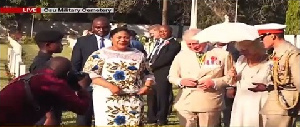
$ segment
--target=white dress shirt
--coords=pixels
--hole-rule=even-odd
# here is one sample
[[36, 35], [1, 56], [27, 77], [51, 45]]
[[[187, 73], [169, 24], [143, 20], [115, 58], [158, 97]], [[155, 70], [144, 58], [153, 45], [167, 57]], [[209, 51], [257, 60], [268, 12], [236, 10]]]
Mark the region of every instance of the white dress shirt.
[[155, 56], [155, 51], [156, 51], [158, 47], [159, 49], [158, 48], [159, 51], [157, 53], [158, 55], [163, 46], [164, 46], [166, 45], [161, 43], [165, 43], [165, 42], [170, 40], [174, 37], [172, 37], [165, 40], [161, 39], [159, 41], [159, 45], [155, 46], [153, 50], [154, 52], [151, 53], [152, 57], [151, 55], [152, 58], [154, 54]]
[[[112, 41], [110, 39], [110, 35], [108, 34], [107, 36], [103, 37], [104, 41], [105, 48], [106, 47], [111, 47], [112, 45]], [[94, 34], [97, 39], [98, 45], [98, 49], [100, 49], [101, 45], [101, 38], [103, 38], [99, 36], [95, 34]]]

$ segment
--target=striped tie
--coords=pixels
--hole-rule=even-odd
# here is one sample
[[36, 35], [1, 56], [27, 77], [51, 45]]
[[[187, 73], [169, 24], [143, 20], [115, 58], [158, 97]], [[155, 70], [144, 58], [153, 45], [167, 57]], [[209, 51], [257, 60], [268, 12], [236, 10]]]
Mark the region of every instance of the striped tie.
[[99, 45], [100, 48], [98, 49], [101, 49], [105, 47], [104, 40], [104, 38], [100, 38], [100, 47]]

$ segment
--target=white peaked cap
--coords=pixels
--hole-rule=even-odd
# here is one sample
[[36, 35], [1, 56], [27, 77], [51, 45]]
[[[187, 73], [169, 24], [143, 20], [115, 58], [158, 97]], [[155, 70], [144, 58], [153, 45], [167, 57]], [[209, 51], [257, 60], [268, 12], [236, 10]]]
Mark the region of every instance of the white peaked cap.
[[277, 23], [268, 23], [266, 24], [258, 25], [254, 25], [254, 27], [258, 30], [259, 34], [272, 33], [276, 34], [279, 33], [284, 33], [284, 29], [286, 28], [286, 25], [279, 24]]

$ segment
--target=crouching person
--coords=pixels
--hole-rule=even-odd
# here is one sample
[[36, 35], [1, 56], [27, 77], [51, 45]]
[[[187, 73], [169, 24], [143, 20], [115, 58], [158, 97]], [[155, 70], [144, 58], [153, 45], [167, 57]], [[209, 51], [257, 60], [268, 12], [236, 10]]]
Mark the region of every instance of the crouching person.
[[[78, 114], [84, 114], [89, 104], [90, 99], [89, 94], [85, 91], [84, 87], [86, 87], [90, 84], [90, 80], [88, 76], [83, 74], [75, 74], [71, 72], [71, 62], [67, 59], [63, 57], [53, 57], [47, 64], [47, 68], [41, 70], [33, 73], [29, 73], [19, 77], [9, 83], [5, 88], [0, 91], [0, 126], [7, 125], [14, 125], [12, 126], [21, 125], [33, 125], [44, 116], [46, 112], [50, 111], [52, 107], [60, 106], [67, 110], [73, 111]], [[76, 91], [75, 93], [74, 88]]]

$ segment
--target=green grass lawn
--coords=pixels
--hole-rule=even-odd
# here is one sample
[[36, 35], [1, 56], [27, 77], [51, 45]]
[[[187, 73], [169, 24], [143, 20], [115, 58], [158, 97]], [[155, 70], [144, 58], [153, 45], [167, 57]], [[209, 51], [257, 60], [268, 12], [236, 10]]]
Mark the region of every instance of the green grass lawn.
[[7, 86], [8, 81], [8, 77], [6, 76], [5, 67], [6, 62], [7, 64], [7, 60], [8, 46], [6, 44], [0, 44], [0, 91], [6, 84]]
[[[7, 50], [8, 46], [5, 44], [0, 44], [0, 52], [1, 50], [0, 59], [1, 63], [0, 64], [0, 76], [1, 74], [0, 83], [0, 90], [8, 83], [7, 78], [5, 74], [4, 67], [4, 65], [7, 61]], [[23, 45], [23, 49], [24, 53], [23, 60], [27, 67], [28, 68], [34, 58], [37, 54], [38, 50], [38, 48], [36, 45], [32, 44], [25, 44], [27, 45]], [[71, 112], [65, 112], [63, 113], [62, 122], [63, 120], [62, 124], [65, 125], [75, 125], [76, 114], [75, 114]], [[179, 127], [178, 123], [178, 119], [175, 113], [175, 111], [172, 111], [174, 112], [170, 115], [169, 120], [172, 125], [168, 125], [171, 127]], [[63, 56], [69, 58], [70, 58], [72, 49], [66, 46], [64, 46], [64, 49], [62, 53], [56, 54], [53, 56]], [[177, 95], [178, 89], [174, 88], [173, 91], [175, 96]], [[298, 122], [297, 127], [300, 127], [300, 122]], [[145, 107], [145, 111], [147, 108], [148, 107]]]

